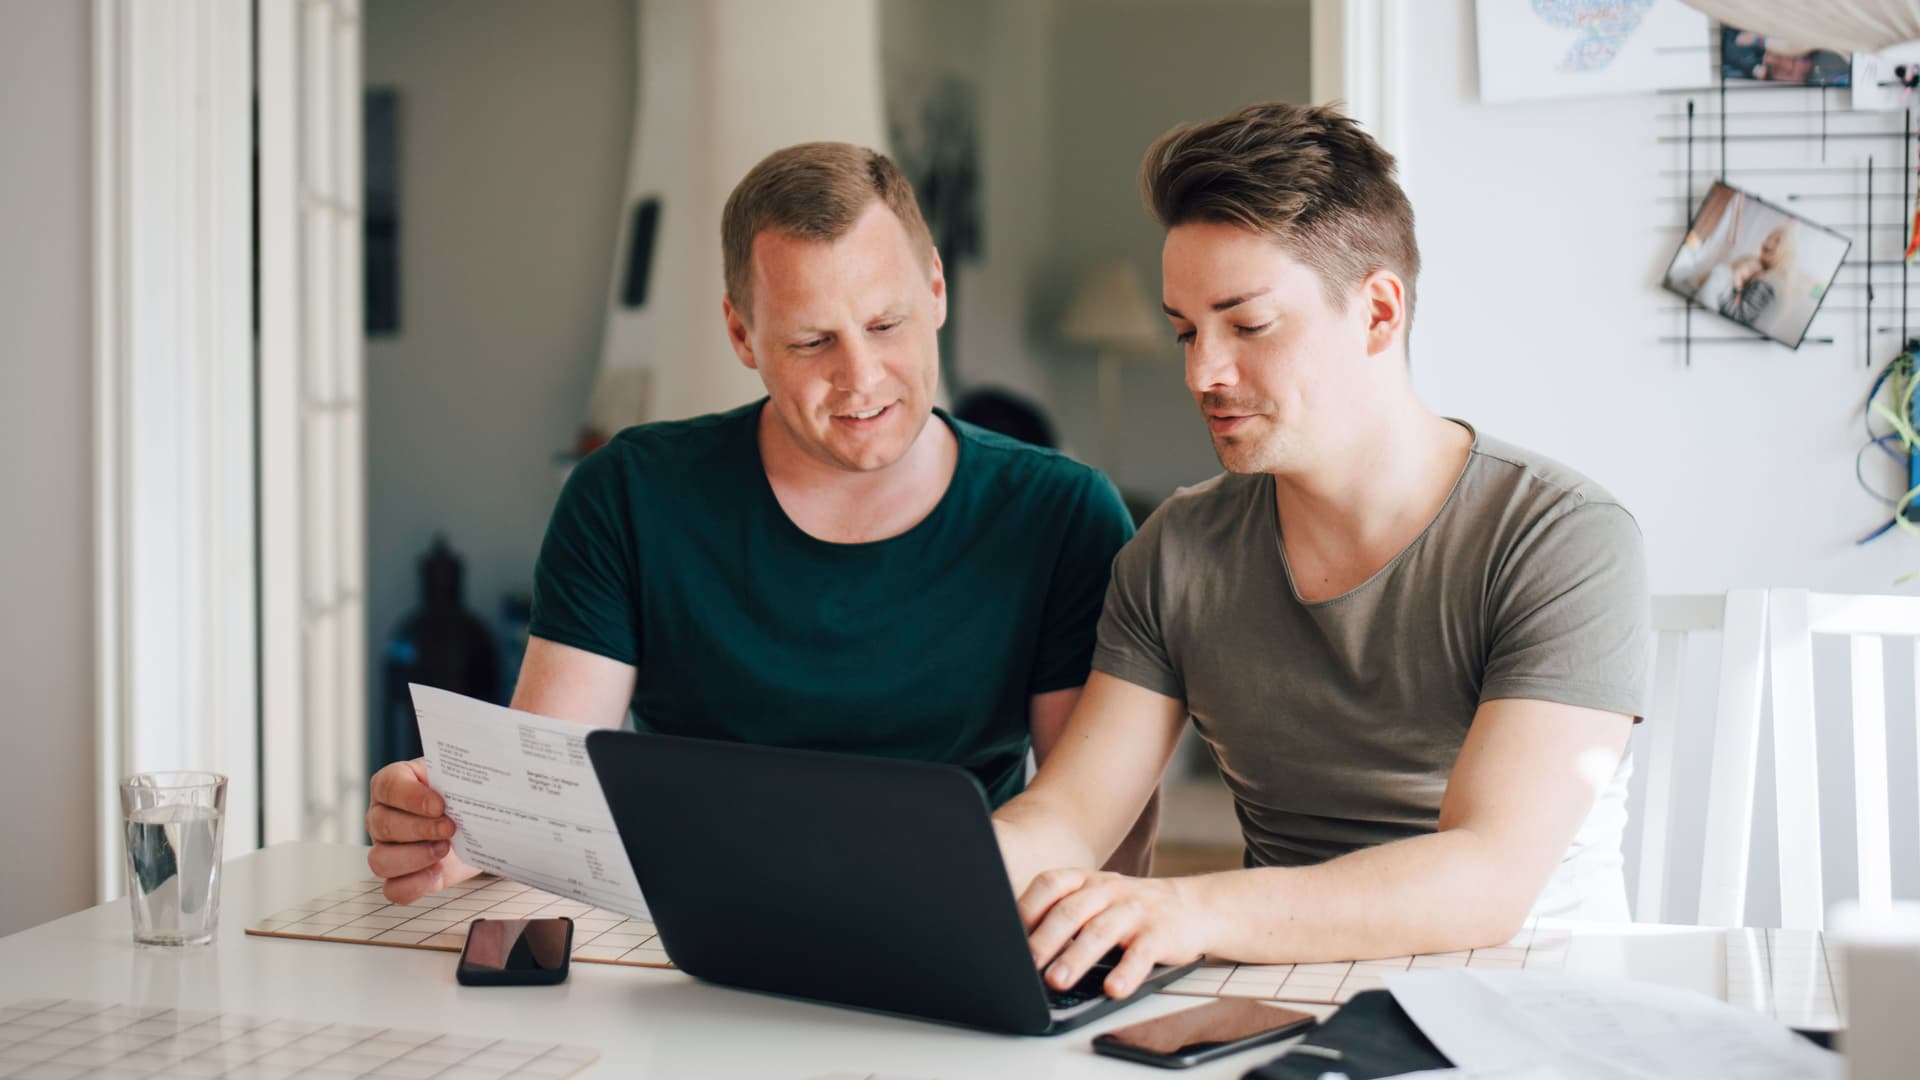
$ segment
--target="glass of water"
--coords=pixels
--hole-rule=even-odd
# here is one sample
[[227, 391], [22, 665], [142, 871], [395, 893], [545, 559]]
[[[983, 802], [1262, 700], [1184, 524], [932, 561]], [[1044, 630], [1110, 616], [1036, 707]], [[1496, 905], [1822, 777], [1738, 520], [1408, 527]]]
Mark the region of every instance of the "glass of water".
[[227, 777], [212, 772], [157, 772], [132, 775], [120, 782], [129, 892], [135, 943], [159, 945], [196, 945], [211, 942], [217, 931]]

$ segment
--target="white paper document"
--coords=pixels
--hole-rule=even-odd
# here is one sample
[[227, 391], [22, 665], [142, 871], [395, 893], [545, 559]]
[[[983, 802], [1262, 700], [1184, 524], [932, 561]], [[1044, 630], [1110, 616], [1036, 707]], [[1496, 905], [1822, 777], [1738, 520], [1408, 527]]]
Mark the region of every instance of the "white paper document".
[[642, 919], [650, 917], [584, 744], [588, 726], [501, 707], [435, 688], [410, 685], [432, 786], [443, 796], [457, 829], [452, 841], [455, 854], [468, 865], [574, 900]]
[[1575, 1080], [1688, 1080], [1705, 1076], [1726, 1080], [1842, 1080], [1845, 1064], [1839, 1055], [1813, 1045], [1772, 1019], [1691, 990], [1614, 978], [1511, 971], [1435, 969], [1388, 975], [1388, 988], [1421, 1031], [1467, 1076], [1546, 1075]]

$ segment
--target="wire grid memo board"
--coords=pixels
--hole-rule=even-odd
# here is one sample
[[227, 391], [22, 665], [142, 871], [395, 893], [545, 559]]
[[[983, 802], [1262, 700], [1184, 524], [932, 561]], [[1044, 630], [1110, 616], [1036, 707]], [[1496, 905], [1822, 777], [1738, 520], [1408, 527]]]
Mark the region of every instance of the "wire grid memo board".
[[[1702, 84], [1659, 91], [1656, 140], [1674, 151], [1662, 174], [1672, 193], [1661, 197], [1663, 224], [1657, 228], [1664, 256], [1674, 252], [1715, 181], [1723, 181], [1853, 241], [1808, 328], [1801, 349], [1842, 350], [1871, 367], [1900, 351], [1909, 337], [1909, 288], [1916, 283], [1903, 258], [1912, 211], [1915, 130], [1912, 99], [1891, 110], [1853, 110], [1851, 87], [1727, 80], [1720, 72], [1718, 50], [1702, 50]], [[1660, 341], [1676, 347], [1689, 367], [1696, 349], [1782, 349], [1761, 334], [1667, 293], [1662, 296], [1674, 330]]]
[[463, 947], [469, 925], [477, 918], [512, 919], [563, 916], [574, 920], [572, 960], [656, 968], [673, 967], [651, 923], [570, 900], [505, 879], [483, 875], [402, 906], [388, 903], [381, 892], [382, 882], [376, 878], [364, 879], [274, 914], [245, 929], [251, 935], [458, 952]]

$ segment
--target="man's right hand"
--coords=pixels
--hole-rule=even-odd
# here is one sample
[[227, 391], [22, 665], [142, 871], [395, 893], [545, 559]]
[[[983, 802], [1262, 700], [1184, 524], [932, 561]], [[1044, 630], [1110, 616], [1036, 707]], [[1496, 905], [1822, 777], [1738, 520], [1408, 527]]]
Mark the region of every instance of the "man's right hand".
[[445, 799], [429, 786], [425, 758], [388, 764], [373, 775], [370, 785], [370, 805], [365, 824], [374, 845], [367, 861], [374, 874], [384, 880], [383, 894], [392, 903], [405, 904], [477, 874], [450, 852], [455, 825], [446, 814]]

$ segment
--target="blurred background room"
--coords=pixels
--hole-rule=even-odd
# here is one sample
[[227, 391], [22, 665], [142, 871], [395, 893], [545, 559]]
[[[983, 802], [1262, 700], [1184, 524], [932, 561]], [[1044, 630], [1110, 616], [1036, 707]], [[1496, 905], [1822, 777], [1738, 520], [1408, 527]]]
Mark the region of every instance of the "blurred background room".
[[[886, 148], [914, 180], [944, 260], [953, 304], [941, 341], [946, 406], [1104, 468], [1138, 517], [1219, 468], [1160, 305], [1160, 230], [1140, 205], [1138, 162], [1155, 135], [1256, 101], [1341, 102], [1399, 159], [1425, 258], [1411, 352], [1415, 386], [1433, 409], [1570, 463], [1622, 498], [1643, 528], [1655, 593], [1715, 593], [1746, 584], [1880, 593], [1920, 562], [1904, 530], [1861, 546], [1907, 482], [1902, 463], [1860, 458], [1863, 404], [1875, 373], [1905, 346], [1904, 276], [1844, 265], [1798, 350], [1761, 339], [1662, 290], [1662, 276], [1716, 173], [1843, 230], [1865, 224], [1890, 269], [1913, 207], [1888, 196], [1913, 169], [1900, 108], [1849, 111], [1846, 90], [1813, 84], [1728, 96], [1707, 17], [1672, 0], [1626, 5], [1680, 34], [1650, 81], [1573, 90], [1554, 63], [1584, 31], [1507, 0], [954, 0], [79, 0], [0, 4], [0, 353], [0, 594], [7, 598], [0, 787], [0, 935], [121, 893], [116, 778], [186, 764], [231, 774], [229, 851], [297, 838], [360, 842], [369, 773], [417, 751], [408, 680], [506, 702], [526, 643], [532, 570], [550, 510], [571, 465], [626, 425], [729, 409], [761, 394], [728, 347], [721, 318], [719, 207], [735, 181], [771, 149], [837, 138]], [[1160, 872], [1239, 865], [1239, 827], [1207, 750], [1190, 734], [1169, 769]], [[1795, 139], [1765, 148], [1689, 135], [1694, 100]], [[1848, 804], [1845, 716], [1822, 724], [1821, 799]], [[1895, 788], [1894, 843], [1920, 853], [1920, 806], [1910, 780]], [[1914, 707], [1911, 654], [1888, 657], [1895, 711]], [[1913, 772], [1912, 724], [1892, 732], [1887, 755]], [[1896, 864], [1896, 892], [1920, 895], [1920, 857]], [[1756, 926], [1778, 910], [1768, 885], [1755, 885]], [[1844, 880], [1851, 830], [1828, 838]], [[1539, 75], [1506, 60], [1542, 48]], [[1682, 696], [1711, 705], [1711, 677]]]

